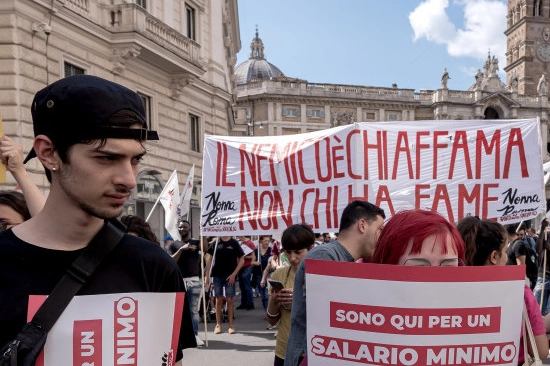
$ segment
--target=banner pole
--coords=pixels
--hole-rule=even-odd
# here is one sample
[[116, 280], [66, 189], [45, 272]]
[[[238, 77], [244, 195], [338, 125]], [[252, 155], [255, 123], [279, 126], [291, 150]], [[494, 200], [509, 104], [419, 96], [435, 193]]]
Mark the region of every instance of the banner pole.
[[201, 276], [202, 282], [201, 280], [202, 292], [202, 298], [203, 316], [205, 339], [205, 346], [208, 347], [207, 318], [210, 314], [207, 314], [206, 306], [206, 302], [204, 282], [204, 236], [200, 236], [200, 249], [201, 249], [200, 253], [201, 253], [200, 257], [201, 263]]
[[[543, 267], [542, 284], [541, 289], [540, 302], [539, 307], [540, 305], [540, 310], [542, 311], [544, 300], [545, 277], [546, 272], [547, 256], [547, 251], [545, 247], [546, 245], [546, 241], [547, 240], [543, 239], [543, 248], [544, 256], [543, 263]], [[546, 232], [545, 235], [546, 237]]]

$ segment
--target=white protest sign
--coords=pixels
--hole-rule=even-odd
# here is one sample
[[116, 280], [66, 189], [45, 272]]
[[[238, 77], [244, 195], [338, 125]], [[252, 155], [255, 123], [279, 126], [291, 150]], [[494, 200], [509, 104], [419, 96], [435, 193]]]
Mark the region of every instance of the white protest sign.
[[[119, 293], [111, 294], [78, 296], [74, 297], [48, 335], [44, 349], [35, 366], [111, 365], [175, 365], [184, 300], [184, 293]], [[31, 296], [29, 300], [29, 319], [44, 301], [45, 296]]]
[[306, 260], [307, 311], [307, 347], [309, 364], [318, 366], [355, 365], [359, 364], [424, 366], [429, 365], [517, 365], [525, 280], [525, 269], [521, 266], [447, 267], [419, 267]]
[[304, 134], [260, 137], [206, 136], [204, 145], [201, 228], [202, 235], [219, 235], [260, 234], [266, 232], [281, 232], [292, 224], [306, 222], [317, 232], [337, 232], [341, 213], [348, 203], [355, 199], [367, 200], [383, 208], [388, 218], [401, 209], [420, 208], [437, 211], [453, 223], [470, 214], [508, 224], [531, 219], [546, 211], [539, 121], [535, 119], [489, 121], [427, 121], [358, 123]]
[[247, 245], [243, 243], [239, 245], [241, 246], [241, 247], [245, 256], [253, 252], [253, 249], [251, 248]]

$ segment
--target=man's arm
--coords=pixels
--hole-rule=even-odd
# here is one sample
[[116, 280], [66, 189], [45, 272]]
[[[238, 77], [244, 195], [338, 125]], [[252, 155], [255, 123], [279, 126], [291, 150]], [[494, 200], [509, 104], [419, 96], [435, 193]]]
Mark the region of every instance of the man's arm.
[[227, 277], [228, 285], [230, 285], [230, 286], [234, 284], [236, 276], [242, 267], [244, 263], [244, 256], [239, 257], [239, 258], [237, 266], [233, 272]]
[[550, 250], [550, 246], [549, 242], [546, 237], [546, 228], [547, 228], [549, 224], [547, 219], [544, 219], [541, 223], [541, 228], [536, 245], [536, 250], [539, 255], [543, 253], [543, 248]]
[[268, 263], [262, 274], [260, 285], [262, 288], [266, 286], [266, 281], [270, 271], [271, 271], [272, 266], [271, 257], [270, 258], [268, 261]]
[[525, 265], [526, 261], [526, 255], [520, 255], [522, 256], [517, 256], [516, 259], [516, 264], [519, 265]]
[[204, 286], [206, 287], [209, 285], [210, 281], [210, 277], [212, 261], [212, 255], [208, 254], [210, 253], [205, 253], [204, 258], [205, 256], [206, 264], [206, 268], [204, 278]]

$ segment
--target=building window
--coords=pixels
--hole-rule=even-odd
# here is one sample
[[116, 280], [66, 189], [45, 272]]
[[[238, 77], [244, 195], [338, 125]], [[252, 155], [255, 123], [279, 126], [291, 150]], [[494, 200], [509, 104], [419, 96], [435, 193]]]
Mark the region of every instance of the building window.
[[148, 129], [152, 129], [151, 123], [152, 119], [151, 113], [151, 97], [146, 95], [139, 92], [136, 93], [140, 96], [140, 97], [143, 103], [145, 110], [146, 121], [147, 127]]
[[135, 3], [145, 9], [147, 9], [147, 0], [135, 0]]
[[307, 117], [320, 118], [324, 118], [325, 114], [324, 109], [320, 109], [308, 108], [306, 111], [306, 113]]
[[285, 116], [300, 117], [300, 108], [296, 107], [284, 107], [282, 110], [282, 115]]
[[190, 135], [190, 146], [192, 151], [196, 152], [200, 152], [200, 126], [199, 117], [195, 115], [190, 114], [189, 122], [190, 124], [190, 129], [189, 127]]
[[187, 37], [192, 40], [196, 41], [196, 14], [195, 9], [187, 5], [186, 6], [186, 10], [187, 32]]
[[77, 75], [81, 75], [85, 74], [85, 70], [67, 62], [64, 62], [64, 73], [65, 77], [67, 77]]
[[399, 115], [398, 113], [388, 113], [388, 115], [387, 120], [390, 121], [396, 121], [400, 120]]

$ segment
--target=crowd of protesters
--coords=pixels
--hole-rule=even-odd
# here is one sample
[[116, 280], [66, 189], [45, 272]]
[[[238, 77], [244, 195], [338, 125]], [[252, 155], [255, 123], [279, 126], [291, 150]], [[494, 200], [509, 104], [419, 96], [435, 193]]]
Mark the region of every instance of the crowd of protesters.
[[[24, 167], [22, 148], [6, 136], [0, 137], [0, 160], [13, 175], [23, 193], [15, 191], [0, 191], [0, 226], [4, 266], [21, 275], [16, 278], [12, 272], [2, 274], [21, 284], [31, 279], [24, 270], [32, 265], [21, 253], [39, 260], [38, 251], [55, 258], [63, 251], [76, 253], [87, 245], [97, 232], [118, 217], [125, 224], [121, 248], [141, 249], [117, 258], [124, 266], [113, 265], [104, 273], [140, 278], [134, 285], [117, 281], [116, 290], [120, 292], [143, 291], [186, 292], [178, 361], [182, 359], [181, 349], [204, 345], [198, 334], [202, 298], [208, 305], [208, 312], [202, 312], [203, 318], [213, 313], [215, 320], [214, 334], [224, 333], [222, 322], [228, 321], [227, 334], [237, 333], [235, 310], [248, 311], [255, 308], [254, 298], [260, 298], [266, 329], [277, 327], [274, 366], [295, 366], [307, 364], [305, 259], [347, 262], [365, 262], [409, 266], [475, 266], [526, 265], [526, 280], [524, 302], [533, 331], [535, 348], [525, 349], [520, 341], [519, 364], [535, 350], [543, 360], [549, 355], [547, 333], [550, 329], [550, 243], [547, 233], [548, 219], [542, 220], [539, 231], [523, 222], [503, 226], [497, 222], [471, 217], [464, 218], [455, 225], [436, 212], [418, 209], [397, 212], [388, 221], [382, 209], [366, 201], [351, 201], [342, 212], [338, 233], [314, 233], [307, 223], [294, 224], [285, 229], [279, 239], [272, 234], [193, 238], [189, 220], [178, 221], [179, 238], [163, 237], [162, 245], [148, 223], [138, 216], [120, 216], [124, 202], [135, 185], [135, 177], [119, 175], [122, 168], [134, 172], [135, 161], [145, 153], [135, 134], [136, 130], [146, 130], [139, 107], [131, 117], [131, 127], [116, 125], [129, 117], [124, 115], [108, 121], [116, 127], [89, 125], [90, 137], [82, 135], [81, 139], [62, 141], [55, 130], [63, 126], [45, 125], [43, 133], [37, 135], [34, 148], [25, 160], [39, 157], [53, 186], [46, 200], [30, 179]], [[96, 138], [103, 139], [110, 149], [120, 151], [118, 162], [104, 163], [102, 170], [124, 181], [124, 193], [120, 187], [106, 195], [108, 202], [95, 201], [89, 192], [100, 192], [103, 176], [94, 177], [96, 160], [90, 161], [87, 148], [108, 156], [111, 150], [101, 150], [105, 145], [95, 143]], [[79, 98], [90, 97], [88, 88], [93, 87], [100, 91], [115, 89], [138, 102], [136, 94], [118, 85], [96, 78], [78, 78], [63, 81], [59, 84], [75, 83], [75, 94], [70, 103], [81, 103]], [[33, 115], [36, 124], [52, 112], [48, 109], [54, 104], [41, 99], [60, 97], [54, 84], [36, 95], [38, 108]], [[26, 314], [20, 310], [16, 318], [0, 318], [0, 325], [10, 325], [3, 328], [2, 341], [10, 340], [25, 322]], [[64, 237], [73, 237], [72, 228], [58, 221], [51, 225], [56, 213], [65, 215], [66, 220], [81, 228], [76, 245]], [[48, 295], [56, 281], [52, 280], [46, 285], [29, 290]], [[75, 255], [71, 254], [51, 279], [59, 279]], [[171, 280], [169, 287], [156, 282], [154, 276], [158, 271]], [[103, 295], [105, 282], [97, 282], [90, 293]], [[85, 192], [75, 179], [98, 184]], [[70, 163], [69, 155], [88, 164], [77, 169]], [[72, 114], [59, 110], [58, 119], [74, 119]], [[3, 285], [2, 294], [12, 296], [15, 288]], [[113, 100], [125, 107], [129, 99]], [[56, 143], [63, 147], [61, 157], [55, 147]], [[150, 131], [138, 136], [157, 136]], [[5, 309], [13, 305], [4, 302]], [[517, 330], [521, 339], [526, 336]]]

